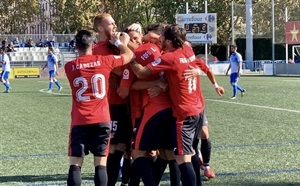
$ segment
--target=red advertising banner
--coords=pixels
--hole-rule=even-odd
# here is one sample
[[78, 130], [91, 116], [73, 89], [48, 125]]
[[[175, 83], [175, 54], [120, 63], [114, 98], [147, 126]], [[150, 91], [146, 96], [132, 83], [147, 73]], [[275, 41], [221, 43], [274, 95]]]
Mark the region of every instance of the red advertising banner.
[[300, 21], [290, 21], [285, 23], [285, 38], [286, 44], [300, 44]]

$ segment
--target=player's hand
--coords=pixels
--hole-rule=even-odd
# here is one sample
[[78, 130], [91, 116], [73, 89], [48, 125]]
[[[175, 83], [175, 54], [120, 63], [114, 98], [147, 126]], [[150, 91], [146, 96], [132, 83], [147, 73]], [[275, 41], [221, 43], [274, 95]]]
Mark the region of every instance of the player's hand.
[[160, 87], [163, 91], [165, 91], [168, 85], [168, 84], [161, 80], [158, 80], [156, 84], [156, 86]]
[[200, 69], [194, 67], [189, 65], [189, 67], [190, 69], [185, 70], [183, 74], [185, 79], [186, 80], [190, 78], [193, 78], [199, 76], [201, 71], [200, 70]]
[[222, 96], [225, 92], [224, 88], [220, 86], [219, 86], [216, 88], [215, 89], [219, 96]]
[[56, 73], [57, 77], [59, 74], [59, 72], [57, 70]]
[[123, 32], [122, 32], [120, 36], [120, 40], [123, 44], [127, 46], [130, 40], [130, 37], [127, 33]]
[[113, 34], [112, 34], [110, 39], [110, 43], [114, 45], [115, 45], [115, 42], [119, 40], [119, 42], [120, 40], [122, 44], [127, 45], [128, 45], [128, 44], [130, 40], [130, 38], [128, 34], [124, 32], [117, 32]]
[[142, 33], [142, 28], [140, 24], [138, 23], [134, 23], [127, 27], [128, 30], [138, 31], [136, 32]]
[[150, 98], [152, 98], [158, 96], [162, 91], [163, 93], [163, 89], [157, 86], [153, 87], [146, 89], [148, 90], [148, 94]]

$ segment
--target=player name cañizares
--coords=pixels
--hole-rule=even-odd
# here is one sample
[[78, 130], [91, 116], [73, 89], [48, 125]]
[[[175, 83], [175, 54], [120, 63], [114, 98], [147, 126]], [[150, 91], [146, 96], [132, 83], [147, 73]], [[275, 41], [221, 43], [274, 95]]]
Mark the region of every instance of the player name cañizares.
[[91, 68], [101, 66], [101, 62], [100, 61], [96, 61], [94, 62], [84, 63], [73, 65], [72, 64], [72, 69], [73, 71], [76, 70], [87, 68]]
[[182, 58], [178, 59], [180, 60], [180, 63], [188, 63], [193, 62], [196, 58], [194, 54], [193, 56], [192, 56], [188, 58]]

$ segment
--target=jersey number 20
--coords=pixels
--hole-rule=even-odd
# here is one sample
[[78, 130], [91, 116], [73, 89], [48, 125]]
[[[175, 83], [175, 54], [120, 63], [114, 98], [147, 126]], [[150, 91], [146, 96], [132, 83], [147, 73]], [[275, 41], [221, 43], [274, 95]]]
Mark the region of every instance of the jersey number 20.
[[[93, 94], [96, 99], [103, 99], [106, 94], [105, 77], [103, 74], [96, 74], [91, 78], [92, 92]], [[77, 90], [76, 95], [77, 101], [81, 102], [82, 101], [90, 101], [90, 96], [84, 96], [83, 94], [85, 93], [88, 88], [88, 81], [86, 78], [82, 77], [77, 77], [73, 82], [74, 87], [81, 87]], [[100, 82], [100, 89], [99, 91], [99, 86], [98, 82]]]

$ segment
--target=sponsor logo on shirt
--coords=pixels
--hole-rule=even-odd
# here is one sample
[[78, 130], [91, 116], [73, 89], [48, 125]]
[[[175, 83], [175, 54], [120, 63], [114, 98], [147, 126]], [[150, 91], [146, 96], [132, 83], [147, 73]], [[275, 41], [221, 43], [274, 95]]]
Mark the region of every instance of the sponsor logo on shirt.
[[151, 66], [156, 66], [161, 63], [161, 58], [156, 59], [154, 62], [150, 63], [153, 65]]
[[126, 68], [123, 72], [123, 79], [129, 79], [129, 70], [127, 69]]
[[118, 55], [114, 55], [115, 60], [116, 59], [120, 59], [122, 57]]

